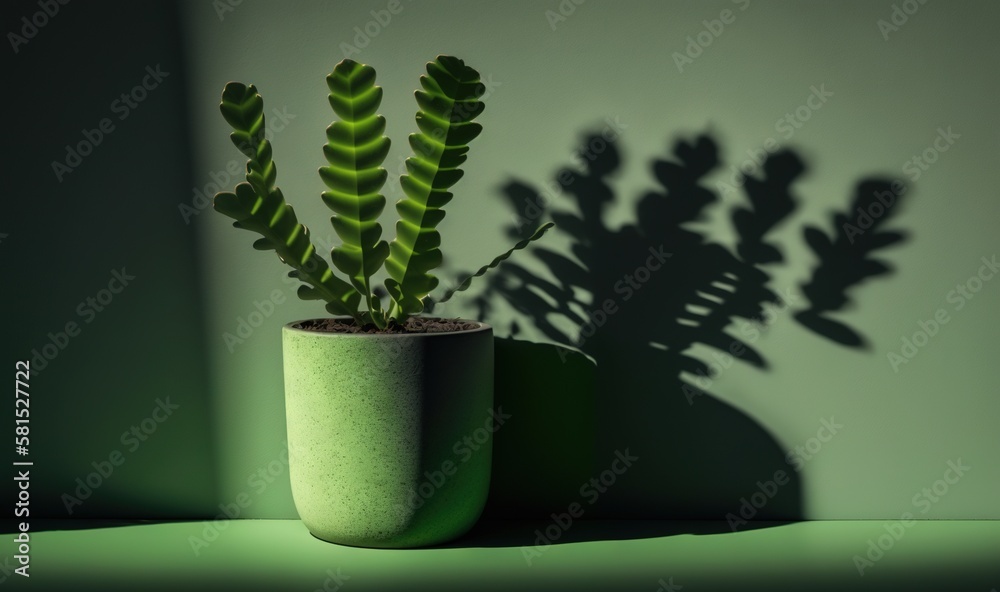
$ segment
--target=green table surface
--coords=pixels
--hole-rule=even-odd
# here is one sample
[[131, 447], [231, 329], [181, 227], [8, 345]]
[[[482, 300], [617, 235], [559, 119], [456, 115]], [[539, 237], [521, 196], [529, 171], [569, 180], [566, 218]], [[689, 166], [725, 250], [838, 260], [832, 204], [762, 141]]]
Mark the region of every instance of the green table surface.
[[[1000, 590], [1000, 521], [919, 521], [906, 527], [895, 521], [825, 521], [757, 524], [753, 529], [733, 532], [725, 522], [616, 521], [577, 521], [563, 530], [548, 522], [481, 522], [471, 534], [447, 546], [412, 550], [377, 550], [341, 546], [314, 539], [298, 520], [235, 520], [215, 523], [201, 522], [140, 523], [115, 521], [32, 522], [29, 578], [10, 572], [16, 565], [13, 534], [4, 534], [1, 590], [236, 590], [315, 591], [436, 590], [440, 591], [509, 590], [707, 591], [788, 590], [931, 590], [988, 592]], [[854, 556], [866, 557], [871, 544], [888, 548], [860, 576]], [[547, 528], [560, 536], [553, 544], [535, 548], [536, 531]], [[195, 554], [192, 536], [204, 541]]]

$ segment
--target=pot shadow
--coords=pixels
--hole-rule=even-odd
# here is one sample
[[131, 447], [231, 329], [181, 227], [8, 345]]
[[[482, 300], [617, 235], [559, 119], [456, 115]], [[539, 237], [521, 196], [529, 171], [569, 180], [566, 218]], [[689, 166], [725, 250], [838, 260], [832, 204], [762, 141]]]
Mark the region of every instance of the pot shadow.
[[[517, 220], [505, 230], [512, 239], [526, 238], [547, 215], [570, 241], [568, 254], [536, 243], [531, 267], [511, 260], [486, 277], [473, 303], [480, 319], [492, 322], [501, 300], [550, 342], [542, 344], [518, 339], [521, 319], [502, 326], [512, 337], [496, 340], [496, 402], [513, 420], [495, 434], [491, 492], [482, 524], [456, 546], [533, 544], [535, 529], [510, 530], [511, 520], [540, 519], [553, 523], [573, 507], [589, 526], [563, 530], [558, 542], [663, 536], [684, 532], [726, 532], [803, 519], [802, 478], [768, 428], [711, 393], [712, 383], [736, 364], [749, 364], [765, 372], [770, 364], [753, 345], [790, 307], [790, 300], [770, 287], [771, 272], [785, 257], [767, 235], [790, 217], [799, 202], [792, 185], [807, 170], [801, 156], [788, 149], [767, 156], [757, 176], [745, 176], [740, 187], [747, 201], [730, 213], [737, 240], [733, 249], [688, 225], [700, 221], [720, 197], [706, 185], [705, 177], [720, 166], [718, 144], [710, 135], [675, 142], [671, 156], [653, 161], [652, 171], [660, 187], [637, 200], [634, 222], [613, 230], [604, 218], [617, 199], [609, 178], [622, 166], [617, 146], [594, 133], [585, 137], [575, 166], [561, 168], [554, 177], [572, 203], [571, 209], [551, 209], [551, 199], [529, 184], [513, 179], [501, 189]], [[878, 232], [874, 225], [850, 242], [838, 229], [831, 240], [813, 227], [804, 236], [821, 261], [802, 291], [811, 304], [795, 318], [818, 335], [839, 344], [859, 346], [866, 341], [858, 331], [828, 317], [849, 301], [845, 291], [869, 276], [891, 273], [889, 266], [866, 258], [873, 249], [904, 240], [900, 232]], [[886, 181], [868, 178], [859, 183], [850, 211], [871, 204], [875, 194], [890, 187]], [[884, 210], [879, 226], [898, 210], [898, 203]], [[835, 214], [833, 224], [840, 230], [849, 215]], [[590, 523], [599, 519], [648, 521]]]
[[[471, 531], [455, 541], [436, 546], [432, 548], [522, 548], [522, 554], [531, 557], [533, 549], [539, 550], [549, 544], [564, 544], [599, 541], [623, 541], [666, 537], [680, 535], [718, 535], [735, 532], [725, 520], [707, 520], [583, 519], [570, 522], [563, 516], [560, 523], [550, 517], [549, 521], [486, 518], [478, 522]], [[781, 521], [754, 520], [737, 529], [743, 531], [778, 527], [795, 523], [791, 520]]]

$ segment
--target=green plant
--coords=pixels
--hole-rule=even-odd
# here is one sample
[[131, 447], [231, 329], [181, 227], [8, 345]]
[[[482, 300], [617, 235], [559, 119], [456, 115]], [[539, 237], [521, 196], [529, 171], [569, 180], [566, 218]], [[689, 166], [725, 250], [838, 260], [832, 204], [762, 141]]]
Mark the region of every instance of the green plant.
[[[232, 128], [231, 140], [248, 159], [246, 181], [238, 184], [233, 192], [219, 192], [214, 199], [215, 210], [234, 219], [233, 227], [254, 231], [263, 236], [252, 244], [256, 250], [274, 250], [282, 261], [293, 268], [289, 275], [302, 281], [297, 295], [304, 300], [324, 300], [329, 314], [350, 316], [359, 324], [373, 324], [384, 330], [391, 321], [399, 324], [424, 310], [439, 280], [429, 272], [442, 264], [441, 239], [436, 227], [446, 215], [442, 208], [454, 197], [449, 189], [461, 179], [469, 143], [480, 134], [483, 126], [473, 121], [485, 108], [480, 97], [484, 89], [478, 72], [452, 56], [440, 56], [426, 65], [427, 74], [420, 77], [421, 90], [416, 90], [418, 132], [408, 137], [413, 153], [405, 162], [407, 172], [398, 179], [405, 196], [395, 205], [400, 218], [391, 244], [382, 239], [382, 228], [378, 221], [387, 200], [380, 192], [388, 175], [382, 166], [391, 142], [384, 134], [385, 118], [377, 113], [383, 90], [375, 84], [375, 69], [345, 58], [327, 78], [330, 105], [338, 118], [326, 129], [327, 143], [323, 149], [328, 164], [318, 170], [328, 189], [322, 193], [323, 202], [334, 212], [330, 220], [342, 244], [331, 250], [332, 269], [311, 244], [308, 229], [297, 221], [293, 210], [275, 184], [276, 172], [270, 143], [265, 137], [263, 99], [254, 86], [231, 82], [223, 89], [221, 113]], [[544, 234], [552, 224], [548, 223], [436, 300], [444, 303], [454, 292], [466, 289], [474, 276], [478, 277]], [[384, 282], [390, 301], [386, 310], [372, 284], [372, 276], [384, 266], [389, 277]], [[333, 267], [348, 279], [339, 278]]]

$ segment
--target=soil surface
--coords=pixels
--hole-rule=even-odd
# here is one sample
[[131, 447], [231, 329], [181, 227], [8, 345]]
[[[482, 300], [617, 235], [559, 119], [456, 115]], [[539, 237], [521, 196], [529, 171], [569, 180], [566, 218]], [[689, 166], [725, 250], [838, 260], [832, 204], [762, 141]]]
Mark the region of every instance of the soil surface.
[[410, 317], [401, 325], [392, 320], [385, 330], [378, 329], [374, 324], [370, 324], [362, 326], [357, 324], [352, 320], [340, 320], [331, 318], [306, 320], [295, 324], [295, 328], [311, 331], [337, 333], [403, 334], [414, 333], [458, 332], [478, 329], [480, 324], [454, 319]]

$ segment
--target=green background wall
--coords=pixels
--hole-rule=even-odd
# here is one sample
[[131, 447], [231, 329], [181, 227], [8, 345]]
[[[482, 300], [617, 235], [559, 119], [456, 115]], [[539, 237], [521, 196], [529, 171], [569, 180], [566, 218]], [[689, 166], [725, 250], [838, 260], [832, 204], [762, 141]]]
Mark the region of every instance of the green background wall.
[[[188, 517], [210, 511], [214, 505], [215, 475], [202, 312], [195, 231], [177, 216], [177, 204], [191, 189], [182, 37], [178, 12], [170, 3], [69, 3], [48, 19], [35, 2], [14, 2], [3, 5], [5, 40], [3, 67], [10, 80], [9, 140], [4, 150], [8, 189], [0, 230], [5, 328], [2, 344], [5, 363], [13, 373], [14, 361], [38, 356], [31, 388], [32, 516]], [[158, 400], [176, 408], [161, 424], [151, 419]], [[13, 400], [3, 407], [4, 425], [13, 426]], [[122, 270], [132, 277], [127, 286], [109, 285]], [[68, 323], [75, 323], [78, 335], [62, 335]], [[44, 24], [27, 30], [24, 18]], [[159, 81], [146, 72], [160, 70]]]
[[[801, 289], [818, 262], [802, 235], [807, 225], [832, 233], [835, 213], [848, 212], [859, 180], [876, 177], [909, 185], [882, 229], [904, 231], [907, 239], [875, 254], [894, 271], [848, 289], [851, 304], [830, 316], [865, 336], [867, 348], [846, 347], [807, 329], [785, 310], [751, 343], [767, 367], [735, 360], [689, 406], [679, 386], [699, 381], [677, 355], [665, 367], [646, 337], [670, 325], [649, 301], [619, 302], [621, 313], [597, 332], [590, 350], [563, 365], [554, 348], [508, 342], [506, 397], [531, 391], [541, 403], [521, 404], [523, 423], [506, 435], [497, 499], [538, 510], [565, 504], [581, 481], [607, 467], [617, 449], [628, 448], [642, 460], [605, 497], [595, 515], [694, 516], [732, 512], [778, 469], [793, 474], [793, 483], [760, 516], [890, 519], [909, 511], [926, 518], [999, 518], [995, 493], [1000, 485], [996, 348], [998, 287], [990, 280], [959, 311], [947, 295], [995, 254], [997, 119], [993, 103], [998, 84], [988, 68], [1000, 57], [991, 29], [1000, 9], [990, 2], [894, 3], [916, 11], [892, 31], [894, 2], [424, 2], [403, 1], [386, 25], [372, 24], [390, 2], [245, 2], [219, 13], [221, 3], [182, 3], [179, 28], [158, 27], [174, 5], [145, 8], [112, 9], [71, 4], [12, 59], [27, 117], [18, 122], [27, 150], [15, 153], [15, 221], [0, 228], [11, 323], [8, 360], [45, 343], [46, 333], [75, 318], [74, 304], [103, 287], [110, 270], [126, 264], [140, 278], [37, 379], [37, 427], [47, 469], [40, 485], [52, 516], [66, 515], [57, 498], [118, 442], [121, 431], [147, 415], [155, 397], [171, 394], [183, 407], [81, 507], [96, 515], [205, 516], [245, 492], [253, 499], [243, 516], [281, 518], [295, 516], [282, 457], [284, 434], [279, 327], [288, 321], [323, 315], [317, 304], [296, 301], [276, 257], [249, 249], [252, 238], [206, 208], [186, 222], [183, 211], [210, 183], [235, 184], [226, 169], [243, 166], [216, 106], [227, 80], [256, 83], [267, 105], [280, 187], [322, 245], [332, 240], [317, 173], [329, 112], [324, 78], [351, 43], [361, 49], [353, 58], [376, 67], [393, 148], [385, 164], [394, 176], [408, 151], [404, 137], [414, 129], [412, 92], [425, 62], [440, 53], [459, 55], [492, 82], [483, 124], [442, 230], [448, 279], [478, 266], [508, 246], [513, 213], [502, 190], [513, 182], [540, 188], [573, 162], [582, 140], [617, 121], [621, 135], [605, 153], [621, 160], [601, 181], [612, 193], [601, 231], [614, 236], [661, 223], [640, 207], [645, 193], [659, 190], [654, 161], [672, 160], [676, 143], [707, 134], [717, 145], [721, 165], [701, 180], [712, 191], [769, 139], [797, 154], [807, 168], [790, 189], [797, 207], [766, 237], [784, 259], [765, 268], [769, 289], [799, 297], [792, 311], [806, 308]], [[64, 184], [55, 181], [49, 162], [108, 110], [108, 103], [161, 57], [177, 71]], [[720, 248], [733, 249], [739, 240], [729, 217], [749, 202], [743, 191], [716, 191], [718, 199], [686, 228]], [[494, 298], [488, 317], [500, 337], [539, 343], [558, 342], [504, 299]], [[950, 319], [897, 373], [886, 357], [942, 308]], [[825, 419], [844, 426], [795, 471], [784, 455], [819, 435]], [[949, 128], [958, 136], [916, 180], [909, 163]], [[223, 338], [274, 295], [273, 312], [240, 344]], [[644, 263], [621, 250], [596, 255], [612, 281]], [[958, 459], [972, 468], [934, 502], [923, 493]], [[562, 227], [544, 239], [547, 250], [573, 257], [573, 228]], [[517, 263], [537, 277], [561, 281], [538, 255], [525, 255]], [[712, 363], [720, 353], [718, 343], [687, 348], [683, 359]], [[675, 58], [699, 37], [712, 41], [680, 69]], [[437, 312], [466, 316], [478, 314], [471, 296]], [[684, 281], [658, 276], [652, 284], [666, 300]], [[571, 189], [552, 199], [553, 210], [574, 211]], [[809, 118], [794, 129], [778, 123], [796, 109]], [[562, 335], [576, 336], [576, 322], [550, 318]], [[33, 9], [6, 9], [8, 30]], [[735, 340], [746, 318], [736, 315], [724, 330]], [[593, 392], [565, 390], [573, 379], [597, 386]], [[813, 87], [833, 94], [806, 109]], [[554, 470], [563, 483], [537, 481]], [[399, 198], [391, 175], [386, 197]], [[57, 48], [79, 48], [67, 59]], [[382, 222], [391, 236], [392, 211]]]

